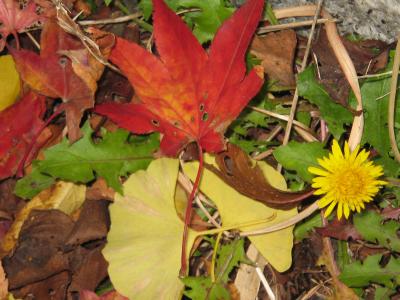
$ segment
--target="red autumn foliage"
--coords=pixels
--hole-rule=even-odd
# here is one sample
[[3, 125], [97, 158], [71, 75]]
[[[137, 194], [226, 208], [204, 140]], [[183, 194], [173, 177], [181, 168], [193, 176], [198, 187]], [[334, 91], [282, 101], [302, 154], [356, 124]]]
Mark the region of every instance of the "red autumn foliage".
[[11, 34], [15, 37], [18, 47], [19, 45], [17, 33], [32, 25], [36, 22], [40, 20], [40, 16], [36, 14], [36, 6], [33, 2], [29, 1], [25, 8], [22, 11], [19, 6], [19, 2], [15, 0], [0, 0], [0, 32], [1, 36], [0, 43], [0, 51], [2, 51], [4, 47], [6, 40], [7, 36]]
[[49, 131], [44, 131], [36, 142], [32, 149], [30, 149], [32, 141], [35, 139], [42, 129], [43, 122], [42, 118], [45, 112], [45, 103], [44, 97], [31, 92], [29, 92], [18, 102], [4, 111], [0, 112], [0, 180], [12, 176], [16, 173], [19, 163], [27, 151], [31, 152], [25, 163], [27, 166], [34, 156], [48, 138], [49, 136]]
[[120, 104], [109, 103], [98, 106], [96, 112], [107, 116], [119, 125], [135, 133], [142, 134], [158, 131], [163, 134], [161, 149], [164, 154], [174, 156], [188, 143], [194, 141], [198, 143], [200, 147], [209, 152], [218, 152], [224, 149], [223, 134], [227, 127], [238, 115], [251, 98], [255, 96], [264, 81], [253, 69], [246, 76], [245, 54], [261, 15], [264, 0], [250, 0], [237, 11], [218, 31], [211, 45], [209, 53], [204, 50], [185, 23], [161, 0], [153, 0], [154, 8], [154, 32], [159, 58], [138, 45], [119, 38], [110, 56], [111, 61], [119, 67], [128, 78], [140, 99], [139, 103]]

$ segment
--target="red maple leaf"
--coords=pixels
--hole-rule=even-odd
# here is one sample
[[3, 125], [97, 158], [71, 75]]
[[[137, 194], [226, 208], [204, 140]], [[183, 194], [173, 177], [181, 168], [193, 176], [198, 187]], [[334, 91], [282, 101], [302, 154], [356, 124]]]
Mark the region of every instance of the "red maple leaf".
[[21, 10], [19, 6], [19, 2], [14, 0], [0, 0], [0, 24], [1, 22], [0, 31], [1, 36], [0, 43], [0, 51], [2, 51], [4, 47], [7, 36], [11, 34], [14, 36], [17, 42], [17, 46], [19, 49], [19, 41], [17, 36], [17, 32], [19, 32], [30, 26], [40, 20], [42, 18], [36, 14], [36, 5], [32, 2], [28, 2], [27, 6], [22, 10]]
[[[50, 135], [49, 131], [42, 132], [44, 122], [41, 120], [45, 112], [45, 98], [30, 91], [18, 102], [0, 113], [0, 180], [14, 175], [22, 159], [24, 159], [26, 153], [29, 151], [29, 157], [25, 161], [25, 166], [29, 163], [40, 148], [46, 142]], [[36, 142], [32, 150], [32, 143], [37, 137], [41, 131], [40, 137]]]
[[164, 134], [160, 147], [164, 154], [174, 156], [188, 143], [194, 141], [207, 152], [218, 152], [224, 149], [223, 133], [229, 125], [238, 115], [251, 98], [255, 96], [264, 81], [253, 69], [246, 76], [245, 53], [261, 16], [264, 0], [250, 0], [234, 13], [232, 17], [224, 23], [217, 33], [212, 43], [208, 54], [199, 43], [184, 22], [160, 0], [153, 0], [154, 8], [153, 18], [155, 39], [160, 58], [153, 55], [138, 45], [119, 38], [109, 58], [125, 73], [140, 99], [140, 103], [119, 104], [109, 103], [97, 106], [95, 111], [108, 117], [119, 125], [135, 133], [142, 134], [158, 131]]
[[[41, 34], [41, 50], [39, 55], [31, 51], [9, 49], [16, 63], [17, 70], [24, 81], [34, 90], [43, 95], [54, 98], [61, 98], [63, 102], [63, 108], [66, 113], [66, 120], [68, 131], [68, 135], [71, 142], [77, 140], [80, 136], [79, 124], [85, 110], [94, 106], [94, 95], [97, 88], [96, 83], [97, 79], [101, 76], [104, 66], [90, 55], [79, 40], [67, 33], [59, 27], [55, 20], [49, 20], [45, 24]], [[104, 52], [107, 55], [114, 43], [114, 37], [111, 34], [100, 36], [101, 42], [107, 41], [102, 44]], [[94, 34], [102, 35], [98, 31]]]

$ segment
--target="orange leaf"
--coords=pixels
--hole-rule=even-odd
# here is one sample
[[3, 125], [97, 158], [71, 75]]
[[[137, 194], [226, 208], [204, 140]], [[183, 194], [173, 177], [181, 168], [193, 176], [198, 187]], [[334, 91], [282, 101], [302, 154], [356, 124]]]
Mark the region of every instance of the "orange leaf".
[[141, 101], [140, 103], [119, 104], [111, 103], [101, 105], [96, 108], [96, 112], [107, 116], [120, 126], [139, 134], [157, 131], [164, 133], [160, 149], [167, 155], [175, 155], [189, 142], [195, 141], [207, 152], [217, 152], [224, 149], [223, 133], [229, 125], [238, 115], [251, 98], [255, 96], [263, 82], [254, 69], [246, 76], [245, 53], [261, 16], [264, 0], [250, 0], [234, 13], [232, 17], [224, 23], [217, 33], [211, 46], [209, 54], [203, 49], [184, 22], [160, 0], [153, 0], [154, 8], [154, 33], [157, 47], [160, 57], [156, 57], [138, 45], [119, 38], [111, 54], [110, 58], [125, 74], [133, 86]]

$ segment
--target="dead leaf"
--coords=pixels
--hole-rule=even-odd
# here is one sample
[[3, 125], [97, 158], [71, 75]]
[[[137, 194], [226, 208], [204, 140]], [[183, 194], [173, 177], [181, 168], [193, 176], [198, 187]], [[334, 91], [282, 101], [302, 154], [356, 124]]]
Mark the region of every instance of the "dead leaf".
[[261, 64], [269, 78], [274, 81], [277, 80], [279, 85], [291, 87], [295, 86], [294, 66], [294, 62], [297, 40], [295, 31], [291, 30], [285, 30], [274, 33], [270, 33], [263, 36], [255, 36], [250, 47], [250, 53], [254, 55], [262, 61]]
[[4, 269], [3, 268], [1, 262], [0, 263], [0, 298], [1, 300], [6, 299], [8, 299], [8, 281], [5, 275]]
[[313, 190], [308, 190], [300, 192], [293, 192], [283, 191], [273, 187], [266, 179], [261, 168], [256, 163], [252, 162], [248, 155], [236, 145], [232, 144], [227, 144], [227, 150], [216, 155], [216, 162], [219, 169], [207, 164], [204, 166], [216, 174], [225, 182], [242, 194], [248, 197], [261, 202], [268, 206], [278, 208], [290, 208], [295, 206], [300, 202], [313, 194]]
[[1, 256], [8, 254], [14, 247], [18, 239], [21, 228], [31, 211], [35, 209], [58, 209], [68, 214], [70, 214], [81, 206], [85, 199], [86, 186], [82, 185], [77, 185], [60, 181], [50, 188], [41, 192], [40, 194], [35, 197], [17, 213], [15, 220], [7, 234], [1, 242]]
[[356, 230], [355, 226], [346, 220], [345, 219], [339, 220], [335, 218], [335, 219], [326, 226], [325, 227], [315, 228], [316, 232], [319, 234], [324, 237], [331, 237], [340, 240], [348, 241], [350, 238], [353, 240], [358, 240], [362, 239], [362, 237], [358, 231]]
[[[67, 33], [53, 20], [48, 20], [44, 26], [41, 35], [41, 51], [39, 55], [31, 51], [23, 50], [10, 50], [16, 62], [16, 65], [22, 79], [34, 90], [43, 95], [54, 98], [61, 98], [63, 102], [63, 108], [66, 113], [66, 119], [69, 137], [70, 141], [76, 141], [80, 136], [79, 125], [84, 112], [87, 109], [93, 107], [94, 103], [94, 97], [97, 87], [96, 82], [99, 78], [105, 66], [94, 59], [83, 46], [80, 41]], [[109, 54], [114, 41], [112, 35], [104, 33], [98, 30], [92, 30], [93, 34], [97, 38], [105, 56]], [[72, 60], [68, 59], [65, 55], [68, 55]]]

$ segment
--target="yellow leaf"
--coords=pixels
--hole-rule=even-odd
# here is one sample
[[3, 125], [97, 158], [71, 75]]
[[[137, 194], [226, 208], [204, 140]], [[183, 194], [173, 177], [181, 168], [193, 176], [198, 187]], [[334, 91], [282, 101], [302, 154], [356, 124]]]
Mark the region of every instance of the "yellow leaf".
[[0, 111], [1, 111], [12, 105], [17, 99], [19, 95], [20, 91], [20, 80], [19, 75], [16, 70], [14, 61], [11, 55], [4, 55], [0, 57]]
[[[281, 222], [297, 214], [297, 209], [281, 210], [270, 208], [252, 199], [240, 194], [235, 190], [223, 182], [219, 177], [205, 168], [202, 178], [200, 186], [201, 191], [209, 197], [216, 205], [221, 216], [223, 227], [229, 227], [233, 225], [243, 224], [254, 221], [266, 219], [276, 214], [276, 216], [268, 224], [269, 225]], [[249, 239], [268, 262], [276, 269], [280, 272], [286, 271], [291, 265], [292, 259], [291, 252], [293, 245], [293, 226], [276, 232], [255, 236], [250, 236]], [[257, 162], [263, 171], [264, 175], [271, 185], [282, 190], [287, 190], [286, 183], [282, 175], [267, 164], [263, 162]], [[184, 164], [184, 172], [194, 181], [198, 166], [197, 162]], [[267, 224], [258, 225], [249, 226], [243, 229], [247, 231], [258, 229], [266, 226]], [[216, 165], [213, 158], [209, 155], [205, 155], [205, 162]]]
[[[139, 171], [130, 176], [124, 184], [124, 196], [117, 194], [114, 201], [110, 206], [111, 227], [107, 238], [108, 242], [102, 253], [109, 264], [108, 272], [114, 287], [117, 291], [130, 299], [180, 299], [184, 285], [178, 277], [179, 273], [182, 237], [184, 225], [178, 216], [175, 208], [174, 197], [178, 173], [179, 160], [175, 159], [162, 158], [152, 162], [146, 171]], [[192, 246], [196, 235], [195, 231], [189, 230], [188, 247], [188, 253]]]
[[13, 249], [17, 240], [23, 224], [31, 211], [35, 209], [39, 210], [54, 209], [60, 210], [67, 214], [71, 214], [79, 208], [85, 200], [86, 186], [84, 185], [78, 185], [68, 182], [59, 181], [52, 187], [43, 191], [24, 206], [18, 213], [10, 229], [1, 242], [1, 250], [2, 254], [1, 256], [7, 253]]

